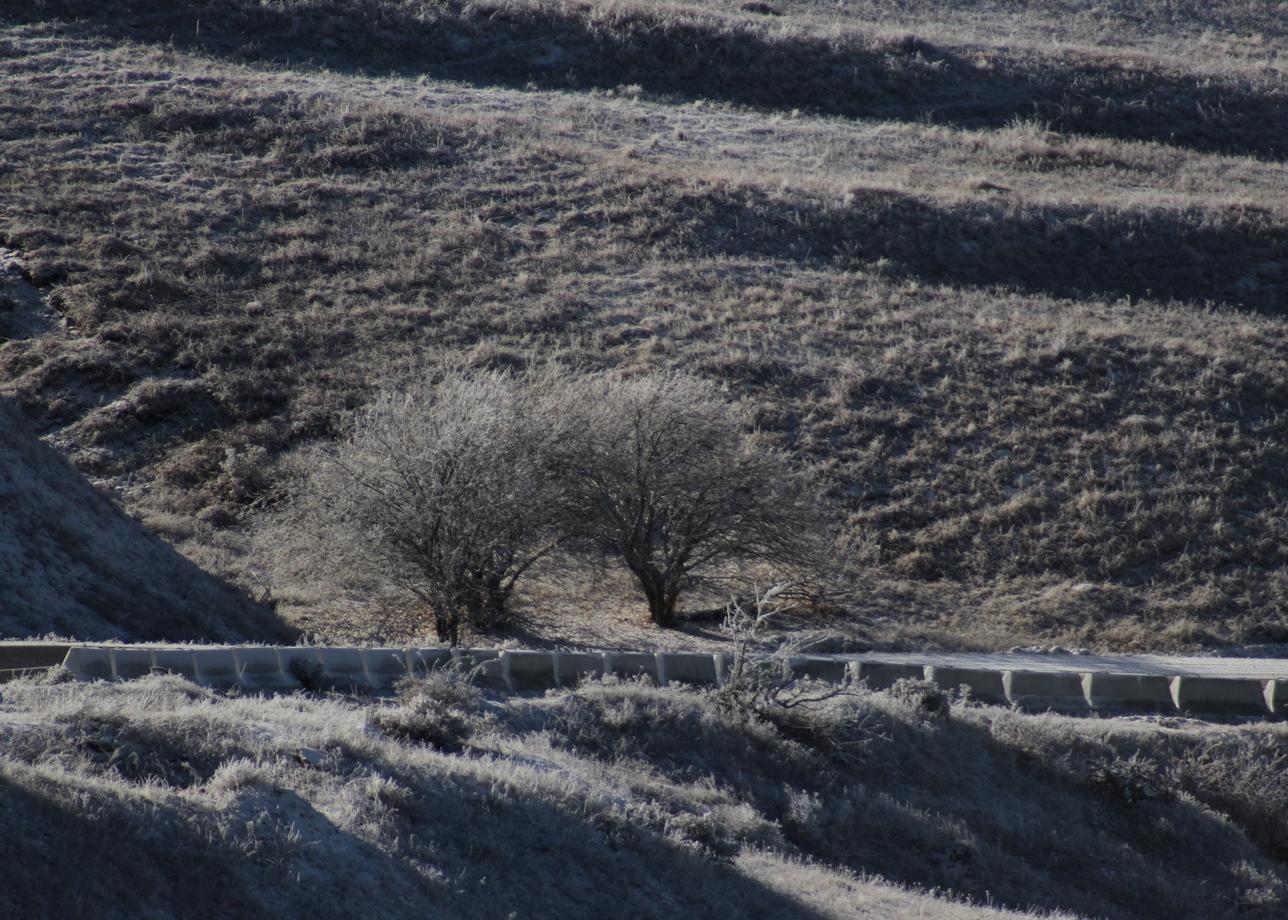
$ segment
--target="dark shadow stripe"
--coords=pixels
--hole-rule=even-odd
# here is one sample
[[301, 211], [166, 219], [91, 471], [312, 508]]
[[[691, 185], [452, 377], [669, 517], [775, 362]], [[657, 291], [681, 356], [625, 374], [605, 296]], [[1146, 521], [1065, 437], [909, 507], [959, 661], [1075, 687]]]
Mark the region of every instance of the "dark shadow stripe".
[[984, 65], [920, 41], [880, 42], [852, 38], [833, 41], [806, 35], [770, 37], [755, 23], [627, 11], [597, 17], [568, 7], [482, 9], [453, 0], [416, 18], [392, 2], [321, 2], [287, 11], [241, 0], [219, 3], [178, 3], [147, 0], [46, 0], [33, 11], [29, 0], [0, 0], [0, 13], [27, 21], [57, 18], [83, 21], [85, 31], [249, 60], [315, 64], [346, 72], [424, 74], [478, 84], [568, 89], [609, 88], [633, 84], [650, 94], [683, 99], [709, 99], [771, 110], [798, 110], [833, 116], [929, 121], [972, 127], [998, 127], [1017, 117], [1047, 120], [1056, 129], [1112, 138], [1160, 142], [1198, 150], [1279, 159], [1288, 154], [1288, 85], [1268, 75], [1263, 84], [1124, 65], [1111, 59], [1067, 56], [1022, 63], [1009, 58]]

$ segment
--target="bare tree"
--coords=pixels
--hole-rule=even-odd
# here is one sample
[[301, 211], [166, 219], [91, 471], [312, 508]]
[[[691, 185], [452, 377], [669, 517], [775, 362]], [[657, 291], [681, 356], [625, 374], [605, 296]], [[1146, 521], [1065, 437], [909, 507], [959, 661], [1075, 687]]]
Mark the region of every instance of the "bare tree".
[[557, 485], [550, 476], [549, 447], [559, 428], [546, 418], [527, 381], [496, 373], [463, 372], [434, 385], [420, 383], [404, 391], [383, 393], [358, 416], [348, 437], [333, 448], [315, 453], [295, 504], [297, 526], [307, 526], [326, 566], [343, 566], [409, 593], [430, 608], [439, 639], [456, 645], [462, 624], [495, 625], [504, 620], [515, 584], [536, 562], [556, 548], [560, 536], [551, 523]]
[[564, 417], [572, 420], [558, 452], [566, 525], [582, 547], [619, 558], [637, 578], [655, 624], [673, 626], [679, 595], [703, 576], [730, 562], [757, 560], [794, 568], [816, 561], [822, 528], [810, 478], [790, 462], [788, 456], [749, 432], [745, 414], [709, 383], [676, 372], [629, 378], [607, 375], [564, 379], [546, 398], [556, 400]]

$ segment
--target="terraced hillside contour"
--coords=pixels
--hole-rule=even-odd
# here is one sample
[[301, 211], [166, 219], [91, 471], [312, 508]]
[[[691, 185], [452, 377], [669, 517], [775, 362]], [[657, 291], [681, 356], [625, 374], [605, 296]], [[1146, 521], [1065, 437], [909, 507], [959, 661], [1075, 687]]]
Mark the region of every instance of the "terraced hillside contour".
[[[296, 625], [338, 641], [372, 638], [366, 619], [325, 591], [267, 567], [247, 533], [281, 498], [281, 462], [312, 441], [333, 437], [379, 385], [460, 361], [500, 368], [547, 360], [630, 372], [666, 365], [717, 378], [755, 406], [758, 426], [824, 472], [846, 532], [841, 562], [864, 586], [837, 627], [864, 641], [931, 641], [993, 648], [1044, 641], [1122, 650], [1281, 641], [1288, 636], [1288, 234], [1285, 24], [1260, 4], [910, 4], [872, 0], [840, 7], [797, 0], [742, 11], [736, 4], [431, 3], [403, 0], [184, 3], [1, 2], [0, 236], [56, 311], [57, 323], [0, 345], [0, 388], [45, 438], [199, 564], [273, 596]], [[630, 595], [551, 579], [528, 592], [528, 611], [551, 637], [603, 610], [610, 631], [636, 631]]]

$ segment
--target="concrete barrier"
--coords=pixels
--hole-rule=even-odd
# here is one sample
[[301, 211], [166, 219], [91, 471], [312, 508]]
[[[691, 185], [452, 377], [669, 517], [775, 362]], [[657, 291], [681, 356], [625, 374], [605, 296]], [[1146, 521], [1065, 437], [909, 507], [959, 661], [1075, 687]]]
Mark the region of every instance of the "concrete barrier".
[[232, 650], [224, 648], [194, 649], [193, 656], [197, 683], [203, 686], [226, 689], [238, 683], [239, 669]]
[[1008, 704], [1002, 672], [994, 670], [958, 667], [925, 666], [925, 679], [932, 681], [945, 691], [952, 691], [964, 686], [968, 689], [972, 697], [981, 702], [993, 704]]
[[714, 655], [695, 653], [659, 653], [657, 657], [660, 684], [679, 683], [704, 686], [717, 683], [717, 663]]
[[1282, 716], [1288, 715], [1288, 680], [1267, 680], [1265, 685], [1264, 694], [1268, 711], [1275, 715]]
[[372, 686], [381, 689], [387, 689], [406, 677], [411, 670], [409, 666], [410, 649], [378, 648], [366, 650], [367, 673]]
[[323, 680], [323, 665], [318, 656], [318, 648], [298, 646], [296, 647], [282, 647], [277, 650], [281, 668], [283, 685], [295, 689], [302, 687], [312, 690], [321, 688]]
[[1171, 679], [1171, 694], [1176, 707], [1183, 712], [1210, 715], [1266, 715], [1271, 711], [1267, 705], [1265, 683], [1259, 680], [1248, 679], [1179, 676]]
[[856, 680], [865, 682], [870, 690], [886, 690], [898, 681], [904, 679], [925, 680], [925, 668], [919, 664], [894, 663], [867, 661], [858, 661], [853, 663], [852, 672]]
[[849, 661], [819, 656], [795, 656], [788, 659], [788, 667], [795, 678], [807, 678], [819, 681], [836, 684], [844, 683], [849, 677]]
[[452, 651], [448, 648], [413, 648], [408, 651], [408, 661], [411, 677], [424, 677], [429, 671], [448, 668], [452, 666]]
[[156, 649], [153, 653], [153, 670], [157, 672], [177, 674], [195, 682], [197, 677], [194, 655], [192, 649]]
[[237, 681], [240, 686], [247, 690], [278, 689], [295, 685], [295, 680], [291, 679], [285, 671], [277, 648], [269, 647], [254, 647], [233, 649], [237, 674]]
[[78, 680], [87, 681], [104, 680], [108, 681], [115, 680], [110, 650], [102, 647], [73, 647], [66, 653], [63, 664]]
[[522, 691], [542, 691], [556, 687], [558, 683], [554, 656], [551, 652], [533, 651], [507, 651], [502, 654], [503, 672], [511, 690]]
[[338, 689], [364, 687], [370, 686], [371, 682], [367, 674], [364, 650], [357, 648], [318, 648], [318, 655], [322, 668], [322, 677], [333, 687]]
[[610, 673], [623, 678], [634, 678], [645, 675], [656, 681], [658, 679], [656, 654], [646, 653], [618, 653], [604, 653], [606, 673]]
[[1169, 677], [1162, 675], [1145, 675], [1087, 672], [1082, 675], [1084, 693], [1090, 706], [1098, 710], [1119, 710], [1141, 712], [1175, 712], [1175, 704], [1172, 697]]
[[1007, 699], [1012, 705], [1031, 711], [1081, 711], [1089, 708], [1080, 672], [1048, 672], [1009, 670], [1003, 673], [1003, 685]]
[[[660, 683], [709, 685], [727, 682], [734, 656], [724, 653], [557, 652], [466, 648], [372, 649], [161, 647], [119, 646], [33, 646], [32, 660], [50, 668], [65, 647], [63, 663], [79, 680], [130, 680], [158, 671], [181, 674], [204, 686], [225, 689], [238, 685], [249, 690], [350, 687], [390, 688], [405, 675], [422, 675], [437, 666], [469, 673], [477, 685], [498, 690], [538, 691], [575, 685], [584, 675], [613, 674], [627, 679], [645, 675]], [[972, 666], [921, 666], [909, 655], [901, 661], [874, 661], [822, 655], [802, 655], [772, 660], [792, 675], [836, 682], [852, 678], [880, 691], [905, 678], [927, 678], [949, 691], [964, 685], [980, 702], [1010, 704], [1028, 710], [1078, 711], [1083, 709], [1194, 713], [1198, 715], [1288, 716], [1288, 681], [1276, 667], [1262, 667], [1262, 676], [1242, 678], [1011, 669], [997, 670]], [[0, 656], [12, 649], [0, 642]]]
[[11, 680], [37, 673], [63, 664], [71, 646], [63, 644], [28, 643], [16, 642], [14, 643], [0, 643], [0, 682]]
[[153, 653], [151, 649], [122, 648], [110, 648], [114, 679], [120, 681], [132, 680], [148, 676], [152, 673]]
[[574, 686], [585, 678], [599, 679], [605, 673], [604, 662], [604, 655], [599, 653], [559, 651], [552, 653], [558, 685], [562, 687]]
[[507, 690], [509, 686], [504, 674], [500, 651], [488, 649], [458, 648], [452, 651], [452, 666], [461, 672], [470, 675], [472, 681], [478, 686], [490, 689]]

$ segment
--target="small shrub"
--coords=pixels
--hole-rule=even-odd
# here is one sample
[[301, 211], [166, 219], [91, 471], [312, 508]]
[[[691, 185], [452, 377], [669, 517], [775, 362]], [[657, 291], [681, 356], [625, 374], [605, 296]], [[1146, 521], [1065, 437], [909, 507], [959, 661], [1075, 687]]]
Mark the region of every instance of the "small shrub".
[[897, 681], [887, 690], [891, 697], [908, 708], [923, 722], [933, 722], [948, 719], [951, 709], [951, 695], [932, 681], [905, 678]]
[[1098, 759], [1090, 768], [1087, 779], [1088, 785], [1102, 792], [1108, 797], [1125, 805], [1133, 805], [1140, 801], [1170, 798], [1166, 782], [1156, 763], [1138, 754], [1129, 757], [1113, 756]]
[[370, 717], [370, 724], [383, 734], [401, 741], [423, 744], [449, 752], [461, 750], [474, 731], [478, 720], [482, 699], [480, 691], [470, 683], [467, 676], [446, 670], [434, 670], [422, 678], [404, 680], [398, 687], [398, 706], [376, 710]]
[[306, 691], [319, 692], [324, 689], [324, 679], [322, 665], [318, 662], [309, 662], [300, 658], [291, 659], [287, 669], [289, 674], [297, 680]]
[[789, 659], [799, 649], [791, 643], [783, 644], [771, 658], [752, 659], [748, 651], [756, 634], [773, 616], [792, 609], [793, 603], [783, 599], [787, 585], [776, 585], [763, 592], [755, 592], [754, 615], [735, 600], [728, 605], [724, 629], [733, 638], [734, 659], [724, 684], [712, 693], [718, 707], [741, 718], [765, 721], [787, 737], [843, 760], [857, 753], [873, 736], [873, 713], [862, 703], [863, 693], [848, 681], [838, 685], [794, 676]]

